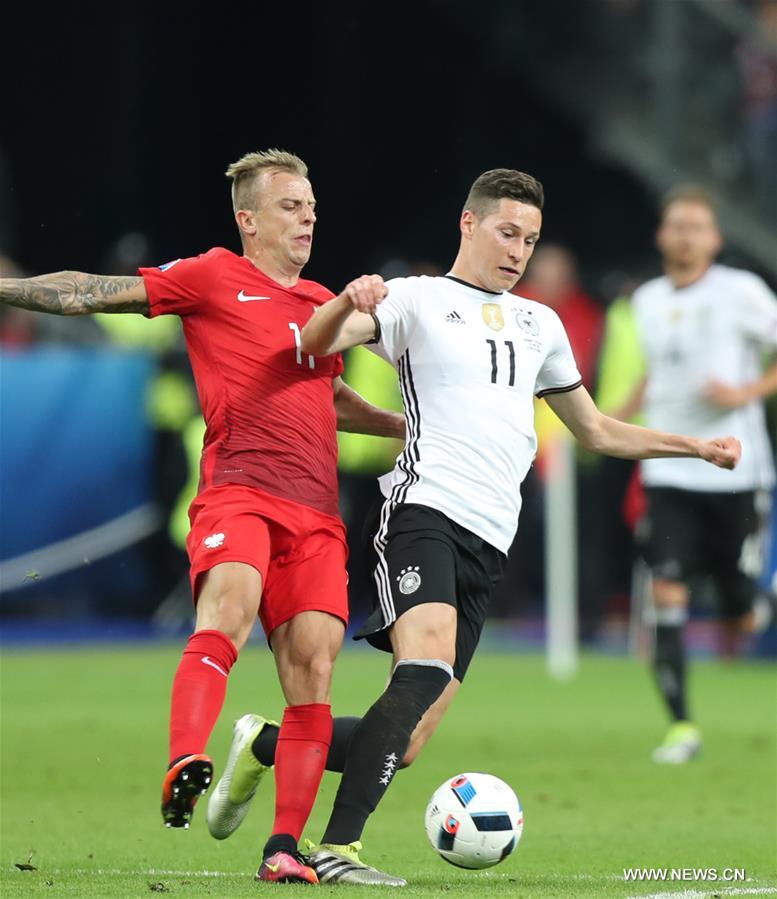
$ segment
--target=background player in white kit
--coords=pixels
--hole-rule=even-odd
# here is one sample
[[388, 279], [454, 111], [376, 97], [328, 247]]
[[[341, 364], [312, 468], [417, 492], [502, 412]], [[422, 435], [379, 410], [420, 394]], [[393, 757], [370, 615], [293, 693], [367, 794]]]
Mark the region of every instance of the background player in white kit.
[[461, 245], [449, 276], [399, 278], [385, 284], [379, 276], [366, 276], [351, 283], [342, 295], [321, 307], [302, 332], [302, 350], [313, 355], [325, 355], [364, 343], [397, 367], [405, 406], [407, 436], [405, 448], [382, 485], [385, 499], [374, 540], [379, 604], [359, 635], [394, 654], [395, 665], [388, 687], [355, 729], [334, 808], [321, 845], [309, 857], [322, 883], [351, 879], [362, 830], [402, 761], [409, 762], [431, 734], [460, 685], [479, 639], [492, 588], [498, 581], [518, 523], [521, 484], [535, 456], [534, 395], [543, 395], [585, 448], [622, 457], [677, 456], [701, 458], [725, 468], [734, 468], [742, 451], [736, 438], [704, 439], [677, 436], [622, 423], [600, 413], [582, 384], [563, 326], [552, 309], [508, 293], [521, 276], [540, 234], [543, 190], [535, 178], [514, 170], [498, 169], [484, 173], [473, 184], [460, 219]]
[[671, 430], [680, 428], [702, 439], [724, 431], [743, 437], [742, 460], [733, 474], [680, 459], [649, 460], [640, 467], [648, 498], [646, 555], [651, 568], [656, 624], [654, 665], [657, 682], [673, 721], [662, 744], [652, 754], [656, 762], [683, 763], [699, 751], [702, 737], [689, 716], [686, 696], [684, 626], [688, 616], [689, 579], [701, 574], [713, 576], [719, 594], [722, 615], [728, 627], [751, 628], [761, 557], [757, 500], [775, 485], [773, 451], [768, 438], [762, 399], [777, 390], [777, 361], [764, 370], [764, 354], [777, 348], [777, 298], [759, 277], [749, 272], [713, 263], [722, 245], [712, 199], [696, 187], [677, 187], [663, 199], [657, 241], [666, 274], [643, 285], [634, 293], [633, 306], [646, 360], [646, 379], [642, 388], [644, 409], [649, 427]]

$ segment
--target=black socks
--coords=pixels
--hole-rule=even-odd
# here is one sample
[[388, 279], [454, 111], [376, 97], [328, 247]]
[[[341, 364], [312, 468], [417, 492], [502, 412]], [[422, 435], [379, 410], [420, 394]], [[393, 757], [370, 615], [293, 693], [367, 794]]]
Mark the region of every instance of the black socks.
[[276, 853], [281, 851], [293, 855], [298, 851], [297, 843], [293, 836], [289, 834], [277, 834], [270, 837], [265, 845], [263, 852], [263, 860], [267, 859]]
[[343, 775], [330, 819], [321, 842], [343, 845], [359, 839], [367, 819], [384, 794], [403, 758], [414, 730], [427, 710], [441, 695], [452, 678], [451, 666], [439, 660], [405, 660], [398, 663], [387, 689], [363, 717], [353, 733]]
[[[326, 765], [326, 770], [334, 772], [343, 772], [349, 745], [354, 732], [361, 719], [357, 717], [346, 717], [333, 718], [333, 727], [332, 740], [328, 753]], [[262, 764], [269, 766], [274, 764], [276, 747], [279, 731], [279, 726], [267, 724], [261, 731], [252, 744], [252, 751], [255, 758]]]
[[665, 624], [659, 622], [656, 626], [655, 643], [654, 670], [659, 690], [675, 720], [688, 720], [686, 696], [685, 671], [684, 625], [680, 623]]

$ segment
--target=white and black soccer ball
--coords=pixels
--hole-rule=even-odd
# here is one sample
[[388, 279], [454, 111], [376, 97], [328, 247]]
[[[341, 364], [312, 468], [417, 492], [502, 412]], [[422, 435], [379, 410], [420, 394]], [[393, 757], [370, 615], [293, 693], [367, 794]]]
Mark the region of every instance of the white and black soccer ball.
[[445, 781], [433, 794], [425, 812], [426, 831], [431, 844], [443, 859], [456, 866], [469, 869], [480, 869], [497, 865], [513, 852], [522, 835], [524, 820], [521, 804], [512, 789], [497, 777], [482, 773], [463, 773]]

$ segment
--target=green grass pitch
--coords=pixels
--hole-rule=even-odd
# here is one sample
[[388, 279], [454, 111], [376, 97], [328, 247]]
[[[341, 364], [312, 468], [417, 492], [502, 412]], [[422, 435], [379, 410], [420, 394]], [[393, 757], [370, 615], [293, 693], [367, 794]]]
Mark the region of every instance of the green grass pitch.
[[[698, 662], [692, 667], [692, 703], [705, 737], [704, 755], [688, 765], [677, 768], [654, 766], [648, 756], [666, 723], [645, 667], [624, 658], [584, 656], [578, 679], [564, 684], [548, 679], [541, 656], [484, 652], [477, 656], [461, 693], [443, 725], [414, 766], [400, 773], [365, 833], [365, 860], [409, 879], [406, 897], [502, 897], [717, 896], [777, 893], [777, 699], [775, 667], [770, 664]], [[190, 831], [164, 830], [157, 807], [165, 757], [169, 686], [180, 645], [4, 652], [2, 670], [1, 896], [6, 897], [144, 897], [159, 892], [174, 897], [235, 897], [297, 893], [306, 887], [257, 884], [252, 880], [272, 817], [273, 783], [270, 776], [242, 828], [231, 839], [219, 843], [208, 836], [201, 805]], [[442, 863], [427, 842], [422, 823], [426, 800], [441, 781], [466, 769], [492, 772], [512, 785], [524, 804], [526, 823], [523, 839], [512, 857], [487, 872], [465, 872]], [[269, 653], [257, 643], [246, 650], [232, 675], [226, 705], [209, 747], [218, 769], [226, 757], [233, 719], [250, 710], [278, 717], [282, 703]], [[334, 712], [359, 715], [383, 687], [388, 658], [371, 650], [344, 652], [335, 675]], [[623, 882], [624, 867], [745, 869], [746, 882]], [[319, 839], [338, 777], [327, 773], [306, 834]], [[375, 888], [319, 887], [325, 895], [374, 896]], [[29, 861], [37, 870], [17, 869]]]

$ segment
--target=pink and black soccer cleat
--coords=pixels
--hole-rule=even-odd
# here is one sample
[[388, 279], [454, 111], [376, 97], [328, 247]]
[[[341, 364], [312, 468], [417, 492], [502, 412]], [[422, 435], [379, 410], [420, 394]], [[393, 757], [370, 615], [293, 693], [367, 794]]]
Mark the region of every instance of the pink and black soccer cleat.
[[300, 883], [319, 884], [318, 877], [314, 869], [307, 864], [307, 859], [299, 853], [291, 854], [280, 850], [263, 861], [255, 877], [256, 881], [262, 881], [280, 883]]
[[207, 791], [213, 776], [213, 762], [206, 754], [193, 754], [182, 758], [167, 771], [163, 784], [161, 811], [165, 827], [188, 828], [192, 818], [194, 805], [199, 797]]

